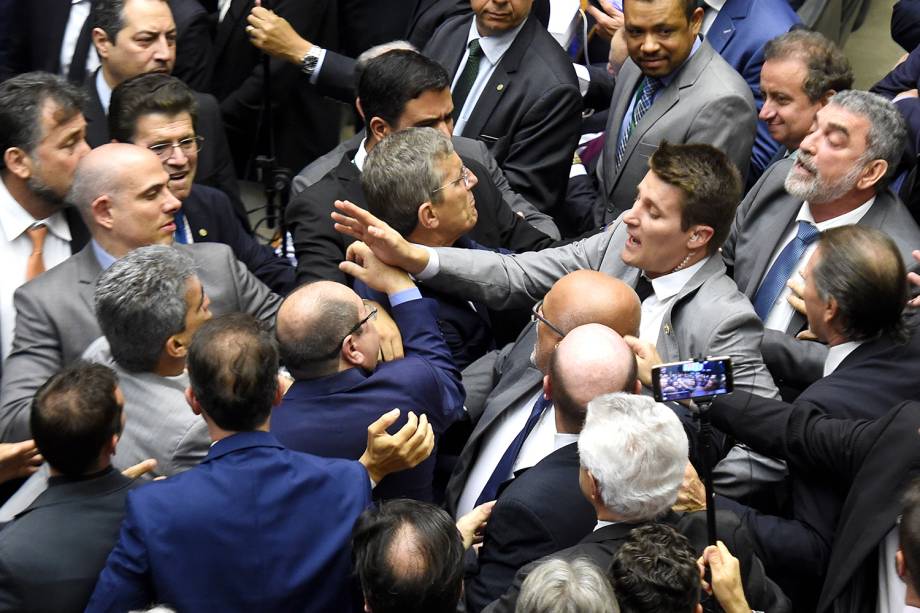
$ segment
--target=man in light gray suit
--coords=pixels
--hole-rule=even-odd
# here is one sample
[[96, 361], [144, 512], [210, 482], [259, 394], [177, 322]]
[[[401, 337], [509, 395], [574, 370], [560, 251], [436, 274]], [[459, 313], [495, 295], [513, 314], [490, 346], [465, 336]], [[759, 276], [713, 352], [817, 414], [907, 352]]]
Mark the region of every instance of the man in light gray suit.
[[206, 425], [188, 406], [184, 394], [190, 383], [185, 370], [188, 348], [195, 331], [211, 317], [206, 290], [195, 273], [195, 261], [181, 248], [162, 245], [152, 245], [133, 250], [100, 274], [95, 289], [95, 312], [104, 336], [96, 340], [84, 354], [85, 358], [109, 366], [116, 372], [123, 395], [126, 424], [121, 435], [118, 452], [113, 461], [116, 468], [123, 469], [151, 457], [158, 462], [150, 476], [171, 476], [197, 465], [207, 454], [211, 443]]
[[[133, 249], [150, 244], [172, 244], [175, 227], [173, 217], [180, 204], [166, 188], [169, 178], [156, 156], [144, 148], [128, 144], [107, 144], [91, 151], [79, 164], [69, 198], [80, 210], [92, 234], [92, 241], [81, 251], [17, 290], [13, 299], [17, 314], [12, 351], [5, 364], [0, 401], [0, 441], [17, 441], [29, 438], [28, 408], [35, 391], [52, 374], [81, 356], [82, 352], [102, 334], [93, 312], [94, 282], [101, 271]], [[221, 244], [196, 244], [183, 247], [196, 263], [199, 278], [208, 290], [213, 313], [246, 312], [265, 320], [272, 320], [280, 300], [236, 259], [229, 247]]]
[[[591, 269], [610, 274], [637, 288], [643, 306], [639, 338], [655, 344], [665, 362], [700, 356], [731, 355], [736, 387], [767, 397], [776, 397], [776, 387], [760, 356], [762, 325], [745, 297], [725, 273], [725, 266], [716, 253], [730, 230], [730, 221], [741, 193], [741, 177], [725, 154], [708, 145], [662, 145], [650, 158], [650, 170], [639, 185], [636, 203], [604, 232], [559, 248], [515, 255], [444, 248], [432, 249], [410, 244], [372, 215], [349, 203], [338, 203], [337, 229], [366, 242], [382, 260], [401, 267], [438, 289], [483, 302], [495, 309], [525, 306], [540, 299], [557, 279], [574, 270]], [[748, 463], [748, 455], [734, 453], [722, 463], [722, 487], [729, 496], [745, 493], [746, 484], [733, 477], [753, 475], [754, 480], [780, 478], [775, 465]]]
[[698, 38], [704, 11], [692, 0], [625, 0], [624, 5], [624, 33], [629, 56], [618, 75], [611, 103], [603, 151], [596, 167], [597, 195], [593, 212], [596, 225], [609, 223], [630, 206], [635, 197], [637, 184], [647, 175], [649, 157], [663, 140], [673, 143], [706, 143], [721, 149], [744, 174], [750, 161], [756, 126], [757, 114], [750, 88], [741, 76], [705, 41]]
[[857, 224], [881, 230], [893, 239], [906, 263], [912, 262], [911, 251], [920, 247], [920, 229], [896, 195], [887, 186], [904, 147], [905, 127], [900, 113], [888, 100], [866, 92], [851, 90], [835, 94], [826, 106], [817, 112], [816, 129], [803, 139], [795, 159], [788, 158], [772, 165], [739, 205], [722, 256], [740, 290], [751, 300], [765, 325], [763, 356], [781, 387], [792, 395], [822, 376], [827, 350], [823, 344], [795, 339], [807, 324], [804, 313], [797, 313], [788, 301], [793, 289], [786, 287], [787, 281], [797, 282], [817, 244], [818, 233], [834, 227]]

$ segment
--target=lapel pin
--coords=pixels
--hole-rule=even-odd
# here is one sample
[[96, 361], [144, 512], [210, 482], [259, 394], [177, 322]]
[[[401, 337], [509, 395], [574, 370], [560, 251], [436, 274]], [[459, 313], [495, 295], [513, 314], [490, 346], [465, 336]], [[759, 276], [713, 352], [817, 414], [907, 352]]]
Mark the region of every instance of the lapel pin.
[[671, 335], [671, 328], [670, 324], [666, 323], [665, 323], [663, 328], [666, 335]]
[[198, 231], [199, 236], [204, 237], [206, 237], [208, 234], [207, 230], [203, 228], [200, 228]]
[[499, 83], [496, 88], [499, 92], [503, 91], [504, 87], [504, 85], [505, 84]]

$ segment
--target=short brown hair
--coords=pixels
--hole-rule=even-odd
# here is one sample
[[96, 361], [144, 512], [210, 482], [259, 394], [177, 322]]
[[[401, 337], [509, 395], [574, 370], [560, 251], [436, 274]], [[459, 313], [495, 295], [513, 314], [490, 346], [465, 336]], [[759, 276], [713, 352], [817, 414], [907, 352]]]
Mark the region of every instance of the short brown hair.
[[713, 235], [708, 244], [708, 251], [711, 255], [716, 252], [728, 236], [735, 211], [742, 194], [742, 183], [739, 171], [727, 156], [717, 148], [704, 144], [670, 144], [665, 140], [650, 158], [649, 167], [659, 179], [681, 190], [684, 195], [682, 215], [682, 229], [686, 231], [693, 225], [699, 224], [712, 227]]

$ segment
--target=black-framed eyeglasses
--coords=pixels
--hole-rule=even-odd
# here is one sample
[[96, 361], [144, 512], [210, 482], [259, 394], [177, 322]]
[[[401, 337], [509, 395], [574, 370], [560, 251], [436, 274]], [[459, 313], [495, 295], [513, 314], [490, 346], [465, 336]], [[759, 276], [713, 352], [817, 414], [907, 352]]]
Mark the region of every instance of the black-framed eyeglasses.
[[559, 328], [544, 317], [541, 312], [543, 303], [542, 299], [533, 306], [531, 320], [535, 322], [540, 321], [553, 331], [557, 335], [564, 338], [566, 334]]
[[471, 180], [472, 175], [471, 171], [464, 165], [461, 169], [461, 173], [459, 177], [439, 187], [431, 192], [433, 195], [447, 188], [457, 184], [462, 181], [465, 188], [469, 189], [471, 187], [472, 179]]
[[204, 138], [201, 136], [186, 138], [176, 142], [168, 143], [161, 143], [149, 146], [148, 149], [154, 152], [162, 162], [167, 161], [173, 154], [175, 149], [178, 148], [186, 155], [200, 151]]
[[378, 308], [371, 308], [370, 312], [347, 332], [339, 341], [335, 347], [326, 354], [314, 359], [319, 360], [323, 360], [330, 359], [335, 356], [341, 351], [342, 345], [347, 338], [355, 333], [364, 326], [365, 323], [376, 320], [378, 312]]

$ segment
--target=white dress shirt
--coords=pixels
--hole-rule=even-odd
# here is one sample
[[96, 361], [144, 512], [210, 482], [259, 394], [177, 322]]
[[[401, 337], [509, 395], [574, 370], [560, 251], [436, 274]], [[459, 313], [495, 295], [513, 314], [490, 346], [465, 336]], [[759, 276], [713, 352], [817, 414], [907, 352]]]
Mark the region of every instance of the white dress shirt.
[[[71, 0], [71, 7], [62, 42], [60, 60], [60, 75], [67, 77], [80, 33], [86, 20], [89, 16], [91, 7], [91, 0]], [[90, 44], [86, 60], [86, 73], [93, 73], [99, 65], [99, 59], [94, 46]]]
[[105, 80], [102, 69], [96, 73], [96, 87], [100, 102], [106, 115], [108, 115], [111, 97], [112, 95], [112, 89]]
[[367, 158], [368, 154], [366, 147], [366, 138], [361, 140], [361, 141], [354, 157], [353, 162], [360, 172], [363, 172], [363, 168]]
[[[783, 241], [779, 243], [765, 271], [765, 277], [785, 246], [793, 240], [797, 234], [799, 221], [805, 221], [811, 223], [821, 232], [833, 228], [849, 225], [857, 224], [870, 209], [875, 200], [874, 196], [864, 204], [849, 212], [819, 223], [815, 223], [807, 201], [803, 203], [796, 218], [796, 222], [787, 234]], [[791, 292], [790, 287], [784, 287], [783, 291], [779, 294], [764, 323], [765, 328], [785, 332], [791, 321], [795, 312], [787, 299]], [[792, 275], [792, 279], [798, 279], [817, 247], [817, 240], [809, 245]]]
[[695, 264], [680, 270], [651, 280], [653, 294], [649, 296], [641, 303], [640, 339], [653, 344], [657, 344], [664, 316], [686, 284], [708, 260], [709, 255]]
[[70, 230], [63, 213], [59, 212], [44, 220], [35, 220], [12, 196], [1, 179], [0, 181], [0, 225], [3, 235], [0, 245], [0, 260], [3, 266], [3, 273], [0, 277], [0, 348], [4, 360], [9, 353], [12, 344], [15, 316], [13, 297], [15, 290], [26, 282], [26, 267], [34, 245], [25, 231], [38, 221], [43, 221], [49, 230], [46, 236], [43, 247], [43, 261], [47, 270], [71, 256], [70, 242], [71, 238]]
[[482, 36], [478, 31], [475, 20], [473, 18], [467, 40], [467, 48], [461, 60], [451, 86], [452, 93], [464, 69], [469, 55], [469, 43], [478, 38], [483, 54], [479, 64], [477, 76], [473, 84], [455, 123], [453, 134], [469, 136], [474, 139], [479, 135], [465, 135], [463, 131], [470, 116], [485, 86], [491, 77], [497, 65], [513, 43], [518, 33], [522, 29], [525, 22], [513, 29], [495, 36]]
[[835, 371], [843, 361], [843, 360], [863, 343], [858, 341], [852, 341], [839, 344], [829, 348], [824, 367], [823, 376], [827, 376]]

